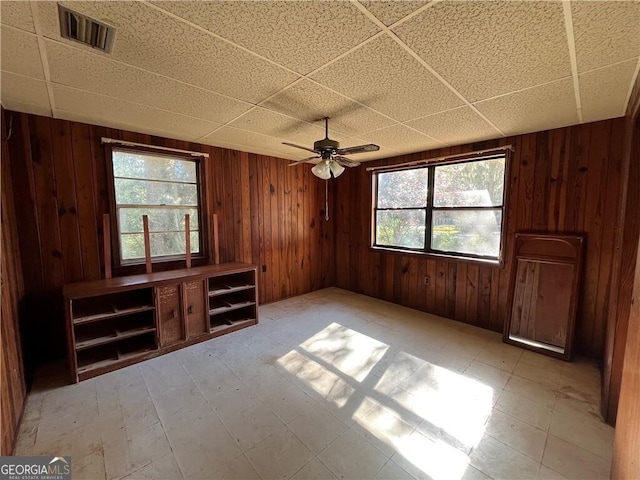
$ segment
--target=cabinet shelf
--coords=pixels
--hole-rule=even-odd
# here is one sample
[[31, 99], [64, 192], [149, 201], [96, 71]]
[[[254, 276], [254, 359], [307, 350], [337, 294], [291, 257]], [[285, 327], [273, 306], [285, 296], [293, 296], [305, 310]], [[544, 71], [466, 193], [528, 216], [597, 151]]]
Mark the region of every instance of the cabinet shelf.
[[210, 333], [218, 333], [223, 332], [226, 330], [237, 330], [241, 328], [255, 324], [256, 320], [253, 318], [245, 318], [247, 319], [235, 320], [224, 319], [219, 324], [213, 325], [210, 329]]
[[251, 306], [256, 305], [255, 301], [242, 301], [244, 302], [233, 303], [233, 304], [226, 302], [226, 305], [216, 307], [209, 310], [209, 313], [211, 316], [218, 315], [234, 310]]
[[216, 286], [211, 288], [208, 293], [209, 297], [213, 297], [217, 296], [251, 289], [255, 288], [255, 285], [249, 284], [243, 285], [230, 285]]
[[111, 335], [107, 335], [76, 342], [76, 350], [82, 350], [129, 338], [157, 331], [155, 327], [142, 327], [136, 329], [120, 331], [117, 331]]
[[78, 374], [82, 374], [99, 368], [106, 367], [140, 356], [141, 356], [158, 349], [152, 348], [143, 348], [138, 350], [130, 352], [121, 352], [119, 351], [114, 355], [109, 358], [92, 362], [77, 367]]
[[151, 305], [142, 305], [144, 306], [127, 307], [129, 308], [118, 309], [114, 306], [112, 311], [77, 317], [73, 319], [73, 323], [77, 325], [110, 319], [146, 311], [154, 310], [156, 308]]

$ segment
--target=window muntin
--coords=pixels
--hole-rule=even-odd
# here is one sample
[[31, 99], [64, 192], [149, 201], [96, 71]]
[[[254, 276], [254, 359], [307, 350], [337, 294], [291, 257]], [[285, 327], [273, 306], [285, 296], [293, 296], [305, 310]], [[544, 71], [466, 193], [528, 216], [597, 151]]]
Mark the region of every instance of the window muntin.
[[191, 246], [191, 253], [197, 255], [201, 252], [198, 161], [175, 156], [114, 148], [112, 152], [113, 184], [120, 257], [121, 263], [137, 263], [144, 258], [144, 240], [142, 216], [148, 215], [152, 258], [185, 256], [185, 214], [190, 214]]
[[375, 173], [376, 199], [374, 210], [375, 231], [374, 246], [431, 253], [496, 260], [500, 257], [503, 231], [504, 185], [506, 156], [503, 154], [471, 161], [419, 167], [395, 171]]

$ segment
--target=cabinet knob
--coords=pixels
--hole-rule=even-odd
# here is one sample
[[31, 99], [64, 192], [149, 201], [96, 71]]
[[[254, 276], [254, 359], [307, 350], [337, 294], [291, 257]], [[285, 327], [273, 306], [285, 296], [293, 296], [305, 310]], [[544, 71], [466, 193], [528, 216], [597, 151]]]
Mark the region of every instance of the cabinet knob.
[[188, 315], [189, 314], [193, 314], [193, 306], [189, 306], [187, 310]]
[[176, 309], [172, 309], [172, 318], [176, 318], [177, 316], [177, 311]]

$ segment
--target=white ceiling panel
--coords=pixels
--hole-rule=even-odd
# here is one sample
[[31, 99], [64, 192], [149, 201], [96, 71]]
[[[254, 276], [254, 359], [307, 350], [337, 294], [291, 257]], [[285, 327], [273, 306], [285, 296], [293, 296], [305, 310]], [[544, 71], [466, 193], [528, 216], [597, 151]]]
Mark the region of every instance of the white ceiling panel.
[[459, 98], [433, 76], [414, 58], [389, 37], [382, 37], [371, 42], [312, 76], [314, 80], [358, 101], [366, 104], [398, 121], [402, 121], [453, 108], [464, 104]]
[[584, 121], [589, 122], [615, 117], [622, 116], [626, 109], [626, 103], [630, 83], [638, 63], [637, 58], [616, 65], [584, 73], [579, 76], [580, 82], [580, 89], [582, 110]]
[[297, 72], [305, 74], [319, 67], [352, 48], [380, 30], [355, 6], [348, 2], [317, 2], [275, 1], [257, 2], [214, 0], [216, 1], [159, 1], [154, 4], [212, 32], [217, 34]]
[[483, 114], [507, 135], [545, 130], [578, 123], [578, 118], [572, 80], [570, 78], [553, 83], [474, 104], [482, 114]]
[[39, 79], [45, 79], [44, 75], [38, 43], [36, 36], [20, 30], [4, 26], [0, 27], [1, 43], [0, 63], [2, 70]]
[[[127, 1], [105, 2], [75, 2], [62, 2], [70, 8], [116, 27], [116, 37], [111, 58], [210, 90], [250, 102], [257, 102], [285, 87], [298, 77], [282, 68], [248, 53], [223, 41], [190, 26], [143, 3]], [[57, 4], [53, 2], [38, 2], [39, 15], [42, 20], [42, 29], [46, 37], [65, 41], [60, 37], [57, 16]]]
[[[124, 129], [185, 140], [194, 140], [205, 135], [221, 125], [182, 115], [175, 114], [109, 97], [75, 89], [53, 83], [54, 106], [60, 117], [95, 124]], [[138, 125], [145, 125], [145, 130], [138, 130]]]
[[481, 100], [571, 75], [570, 63], [561, 2], [551, 1], [547, 2], [525, 1], [446, 1], [436, 4], [394, 30], [402, 40], [471, 102]]
[[581, 0], [572, 2], [571, 7], [575, 40], [578, 71], [583, 72], [640, 56], [640, 1], [587, 1]]
[[345, 97], [309, 80], [304, 80], [268, 100], [264, 103], [264, 107], [309, 122], [315, 122], [324, 117], [330, 117], [330, 132], [337, 132], [347, 135], [357, 135], [365, 132], [382, 128], [395, 123], [395, 121]]
[[283, 140], [309, 147], [324, 135], [321, 117], [330, 117], [329, 136], [347, 146], [371, 142], [382, 146], [380, 151], [352, 157], [366, 160], [620, 116], [637, 76], [640, 53], [640, 1], [522, 1], [518, 0], [434, 1], [422, 0], [300, 1], [71, 1], [61, 2], [73, 10], [116, 27], [114, 50], [108, 54], [60, 37], [57, 2], [0, 1], [2, 102], [6, 109], [64, 118], [173, 138], [192, 140], [297, 160], [307, 156], [307, 152], [282, 145]]
[[501, 134], [479, 115], [469, 107], [461, 107], [461, 108], [437, 114], [406, 122], [406, 124], [444, 143], [455, 145], [499, 137]]
[[52, 82], [86, 90], [141, 104], [219, 123], [226, 123], [251, 108], [251, 104], [227, 97], [162, 76], [115, 61], [87, 50], [58, 42], [46, 40], [47, 55]]
[[15, 27], [30, 32], [35, 33], [35, 28], [30, 2], [12, 1], [2, 1], [0, 4], [0, 15], [1, 23], [7, 25]]

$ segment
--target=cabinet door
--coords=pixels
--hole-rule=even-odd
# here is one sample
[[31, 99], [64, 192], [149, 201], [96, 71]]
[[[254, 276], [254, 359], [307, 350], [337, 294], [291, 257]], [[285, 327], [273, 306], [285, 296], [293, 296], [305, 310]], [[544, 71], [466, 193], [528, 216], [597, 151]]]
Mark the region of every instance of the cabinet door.
[[184, 338], [183, 333], [182, 318], [180, 304], [180, 284], [161, 287], [157, 288], [158, 306], [158, 313], [160, 332], [160, 342], [163, 347], [180, 341]]
[[208, 323], [208, 313], [205, 304], [205, 281], [194, 281], [183, 283], [184, 292], [185, 312], [187, 335], [189, 339], [209, 332]]

